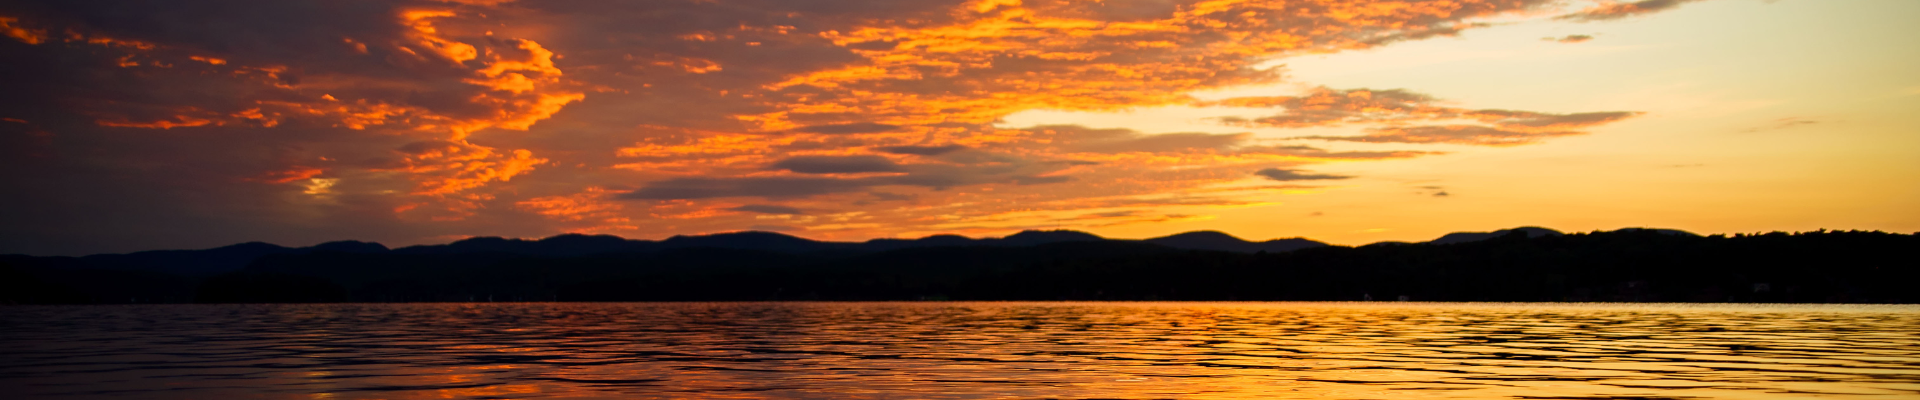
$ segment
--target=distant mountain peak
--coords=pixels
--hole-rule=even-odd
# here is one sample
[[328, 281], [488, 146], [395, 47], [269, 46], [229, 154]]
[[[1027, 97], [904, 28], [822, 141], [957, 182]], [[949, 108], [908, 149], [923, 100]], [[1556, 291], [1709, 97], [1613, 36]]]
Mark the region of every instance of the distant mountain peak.
[[664, 242], [695, 240], [742, 240], [765, 241], [789, 241], [818, 242], [813, 240], [776, 232], [748, 230], [750, 231], [739, 231], [718, 233], [702, 235], [678, 235], [668, 238]]
[[1674, 236], [1695, 237], [1700, 237], [1701, 235], [1682, 230], [1670, 229], [1635, 227], [1623, 228], [1615, 230], [1614, 232], [1650, 232]]
[[669, 248], [702, 247], [740, 249], [751, 249], [777, 251], [805, 251], [820, 250], [838, 245], [838, 243], [824, 242], [773, 232], [759, 231], [739, 231], [696, 236], [674, 236], [658, 243]]
[[[230, 250], [253, 249], [285, 249], [286, 247], [270, 243], [255, 241], [251, 241], [210, 249], [213, 250]], [[162, 251], [172, 251], [170, 250], [159, 250]]]
[[541, 239], [538, 241], [553, 241], [576, 240], [628, 240], [618, 236], [601, 234], [597, 235], [584, 234], [580, 233], [565, 233]]
[[1203, 230], [1201, 231], [1195, 231], [1185, 232], [1157, 238], [1145, 239], [1148, 241], [1173, 239], [1186, 240], [1213, 240], [1243, 242], [1247, 241], [1227, 233], [1211, 230]]
[[1093, 234], [1079, 231], [1069, 230], [1025, 230], [1012, 235], [1006, 236], [1002, 240], [1018, 241], [1039, 240], [1060, 241], [1103, 240], [1104, 238]]
[[389, 248], [379, 243], [348, 240], [323, 243], [307, 248], [312, 251], [326, 251], [352, 253], [370, 253], [387, 252]]
[[1327, 246], [1325, 243], [1299, 238], [1277, 239], [1260, 242], [1250, 242], [1223, 232], [1209, 230], [1186, 232], [1162, 237], [1146, 239], [1143, 242], [1181, 249], [1238, 252], [1244, 253], [1265, 252], [1284, 252], [1307, 248]]
[[479, 236], [475, 237], [471, 237], [459, 240], [449, 243], [449, 245], [457, 245], [487, 244], [524, 241], [520, 239], [512, 239], [495, 236]]
[[1488, 232], [1458, 232], [1450, 233], [1427, 243], [1432, 244], [1444, 244], [1463, 243], [1481, 241], [1505, 236], [1515, 232], [1522, 232], [1529, 238], [1535, 238], [1545, 236], [1560, 236], [1564, 233], [1552, 229], [1534, 226], [1519, 227]]

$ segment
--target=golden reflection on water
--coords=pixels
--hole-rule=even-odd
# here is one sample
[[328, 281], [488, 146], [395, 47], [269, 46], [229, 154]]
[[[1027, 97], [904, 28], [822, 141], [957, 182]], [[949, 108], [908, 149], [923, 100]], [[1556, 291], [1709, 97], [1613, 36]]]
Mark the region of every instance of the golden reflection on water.
[[1318, 398], [1912, 398], [1920, 396], [1920, 307], [1876, 305], [1469, 304], [1419, 303], [480, 303], [476, 304], [0, 307], [0, 391], [10, 398], [349, 399], [588, 398], [1174, 398], [1227, 399]]

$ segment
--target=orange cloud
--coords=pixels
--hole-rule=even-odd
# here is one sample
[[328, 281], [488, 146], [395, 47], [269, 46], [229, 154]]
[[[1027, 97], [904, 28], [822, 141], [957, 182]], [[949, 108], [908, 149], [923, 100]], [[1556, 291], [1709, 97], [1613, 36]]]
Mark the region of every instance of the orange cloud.
[[[140, 104], [123, 101], [90, 104], [89, 114], [102, 115], [94, 124], [107, 127], [161, 129], [240, 126], [267, 128], [319, 126], [426, 136], [449, 143], [455, 151], [415, 154], [405, 157], [406, 166], [395, 170], [412, 174], [420, 195], [443, 196], [509, 180], [547, 161], [524, 150], [503, 151], [465, 141], [474, 132], [490, 128], [524, 130], [586, 96], [568, 88], [572, 85], [552, 60], [558, 55], [531, 40], [487, 36], [459, 37], [434, 25], [435, 21], [463, 15], [453, 9], [403, 9], [393, 13], [398, 35], [378, 45], [389, 57], [384, 66], [430, 78], [450, 80], [467, 86], [390, 81], [356, 71], [326, 71], [295, 65], [260, 63], [256, 59], [209, 55], [204, 51], [95, 33], [85, 26], [66, 27], [66, 41], [119, 51], [117, 66], [187, 67], [179, 61], [194, 61], [199, 67], [182, 78], [203, 83], [196, 91], [221, 90], [230, 97], [195, 95], [190, 99]], [[17, 27], [18, 18], [0, 19], [0, 31], [29, 44], [44, 43], [43, 31]], [[368, 43], [348, 39], [358, 53], [369, 53]]]
[[[989, 233], [1019, 227], [1086, 227], [1205, 218], [1214, 208], [1273, 206], [1277, 195], [1338, 187], [1272, 185], [1271, 179], [1310, 177], [1311, 165], [1438, 155], [1428, 144], [1515, 145], [1568, 135], [1637, 115], [1631, 112], [1557, 113], [1462, 108], [1414, 91], [1318, 88], [1300, 95], [1197, 101], [1190, 92], [1285, 80], [1280, 70], [1258, 67], [1286, 57], [1374, 47], [1482, 28], [1487, 17], [1539, 15], [1559, 4], [1549, 0], [1316, 0], [902, 1], [843, 7], [811, 2], [769, 2], [751, 7], [709, 2], [614, 2], [406, 1], [345, 8], [293, 0], [243, 3], [186, 16], [165, 12], [179, 3], [131, 3], [105, 19], [95, 9], [70, 7], [0, 17], [0, 32], [37, 57], [9, 57], [10, 66], [54, 78], [18, 77], [22, 114], [42, 125], [92, 128], [77, 133], [127, 165], [160, 165], [148, 171], [119, 171], [167, 182], [170, 172], [219, 170], [213, 182], [307, 183], [249, 189], [329, 195], [303, 206], [358, 210], [344, 221], [401, 221], [424, 230], [468, 229], [541, 235], [559, 231], [692, 234], [774, 225], [850, 237], [937, 232]], [[1228, 124], [1262, 128], [1261, 133], [1147, 132], [1062, 125], [1012, 129], [994, 125], [1008, 115], [1025, 110], [1115, 110], [1166, 105], [1269, 108], [1268, 115], [1223, 119]], [[1277, 138], [1268, 128], [1363, 127], [1360, 136]], [[139, 162], [163, 157], [153, 144], [181, 146], [219, 164]], [[1405, 145], [1354, 150], [1298, 145], [1302, 139]], [[1589, 15], [1625, 15], [1666, 5], [1645, 1], [1596, 8]], [[174, 129], [168, 135], [127, 135], [121, 128]], [[1323, 181], [1359, 185], [1363, 178]]]
[[[1188, 102], [1185, 93], [1204, 89], [1277, 80], [1276, 73], [1250, 68], [1264, 58], [1293, 53], [1358, 48], [1452, 32], [1472, 26], [1459, 20], [1528, 9], [1532, 2], [1504, 1], [1334, 2], [1210, 1], [1184, 5], [1157, 19], [1114, 20], [1085, 3], [988, 1], [956, 6], [942, 23], [911, 21], [820, 34], [866, 59], [841, 68], [799, 74], [765, 87], [778, 111], [739, 117], [767, 129], [789, 129], [796, 119], [833, 122], [858, 114], [867, 120], [902, 125], [953, 122], [982, 123], [1024, 109], [1104, 110]], [[931, 90], [927, 82], [943, 82], [931, 86], [965, 88], [961, 91]]]
[[324, 173], [324, 170], [317, 168], [308, 168], [303, 167], [294, 169], [279, 171], [273, 171], [251, 179], [253, 181], [277, 184], [281, 184], [311, 179]]
[[454, 141], [430, 141], [413, 143], [399, 149], [404, 155], [405, 166], [399, 170], [416, 175], [419, 186], [414, 194], [431, 195], [448, 195], [479, 187], [494, 181], [504, 182], [531, 170], [536, 166], [551, 161], [546, 159], [536, 158], [528, 150], [515, 150], [505, 153], [497, 152], [495, 148]]
[[514, 203], [516, 207], [542, 215], [568, 224], [565, 229], [569, 232], [602, 232], [637, 229], [625, 215], [623, 202], [609, 200], [613, 193], [596, 186], [574, 194], [539, 197]]
[[27, 44], [39, 44], [45, 41], [45, 31], [25, 28], [16, 25], [20, 19], [17, 18], [0, 16], [0, 33], [6, 36]]
[[95, 122], [102, 126], [153, 129], [170, 129], [178, 127], [196, 127], [216, 124], [216, 121], [183, 115], [179, 115], [167, 119], [141, 122], [118, 120], [101, 120]]

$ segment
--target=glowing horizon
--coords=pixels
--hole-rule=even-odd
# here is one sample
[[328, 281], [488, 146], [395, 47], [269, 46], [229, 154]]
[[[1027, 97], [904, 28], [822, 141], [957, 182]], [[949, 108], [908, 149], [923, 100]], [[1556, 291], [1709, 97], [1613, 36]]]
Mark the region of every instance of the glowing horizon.
[[1920, 3], [1877, 0], [1309, 0], [908, 1], [865, 4], [833, 1], [580, 2], [491, 0], [213, 5], [205, 2], [0, 4], [0, 52], [8, 56], [0, 135], [8, 150], [0, 253], [75, 255], [262, 241], [301, 246], [336, 240], [367, 240], [401, 247], [478, 236], [545, 237], [566, 233], [611, 234], [640, 240], [756, 229], [833, 242], [946, 234], [1000, 236], [1027, 229], [1072, 229], [1112, 238], [1141, 238], [1212, 229], [1250, 240], [1302, 237], [1337, 244], [1428, 240], [1449, 232], [1538, 226], [1572, 232], [1647, 226], [1710, 233], [1829, 229], [1920, 230], [1920, 74], [1920, 51], [1901, 37], [1920, 37], [1900, 16], [1920, 14]]

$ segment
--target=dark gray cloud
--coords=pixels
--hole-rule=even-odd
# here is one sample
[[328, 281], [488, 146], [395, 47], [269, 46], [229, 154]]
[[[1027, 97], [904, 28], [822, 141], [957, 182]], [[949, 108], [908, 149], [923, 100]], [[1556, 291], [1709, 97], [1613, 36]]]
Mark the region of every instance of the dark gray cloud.
[[1142, 152], [1188, 152], [1200, 150], [1229, 150], [1243, 143], [1251, 135], [1245, 133], [1217, 134], [1190, 132], [1158, 134], [1148, 135], [1131, 129], [1119, 128], [1091, 128], [1079, 125], [1045, 125], [1022, 129], [1030, 132], [1051, 136], [1060, 150], [1070, 152], [1111, 153]]
[[994, 184], [1037, 185], [1070, 181], [1071, 177], [1045, 175], [1062, 167], [1033, 162], [1016, 162], [978, 165], [959, 165], [933, 164], [901, 166], [903, 174], [854, 178], [837, 178], [802, 176], [711, 178], [692, 177], [671, 179], [647, 183], [639, 189], [616, 196], [621, 199], [640, 200], [666, 200], [738, 197], [758, 197], [772, 199], [797, 198], [829, 194], [863, 192], [884, 186], [909, 186], [931, 188], [936, 190], [969, 185]]
[[457, 146], [459, 145], [450, 141], [438, 140], [409, 142], [395, 149], [395, 151], [406, 154], [414, 154], [412, 155], [422, 154], [448, 147]]
[[639, 189], [616, 196], [621, 199], [650, 200], [699, 199], [735, 197], [791, 198], [856, 191], [882, 183], [871, 179], [843, 179], [812, 177], [759, 177], [737, 178], [711, 178], [693, 177], [671, 179], [649, 183]]
[[801, 156], [784, 159], [770, 165], [770, 169], [782, 169], [800, 173], [819, 174], [847, 173], [896, 172], [904, 171], [901, 166], [884, 157], [871, 155], [854, 155], [850, 156]]
[[910, 195], [876, 191], [874, 192], [868, 192], [867, 195], [878, 201], [903, 201], [915, 199], [917, 197]]
[[1012, 183], [1020, 185], [1035, 185], [1070, 182], [1074, 179], [1070, 176], [1015, 176], [1010, 179]]
[[795, 132], [831, 134], [848, 134], [888, 132], [896, 130], [900, 128], [900, 126], [886, 124], [866, 122], [858, 123], [830, 124], [808, 126], [800, 128], [794, 129]]
[[757, 197], [775, 199], [808, 197], [818, 195], [864, 191], [876, 186], [915, 186], [939, 189], [964, 185], [991, 183], [1008, 183], [1024, 185], [1055, 183], [1070, 181], [1070, 176], [1032, 176], [1028, 175], [996, 177], [980, 176], [928, 174], [887, 177], [844, 179], [801, 177], [697, 178], [679, 178], [651, 183], [637, 190], [617, 196], [621, 199], [644, 200], [672, 200], [738, 197]]
[[1299, 170], [1274, 168], [1267, 168], [1255, 172], [1254, 174], [1270, 180], [1279, 181], [1322, 180], [1348, 179], [1352, 176], [1333, 175], [1327, 174], [1316, 174]]
[[1624, 111], [1575, 113], [1571, 114], [1556, 114], [1501, 110], [1478, 110], [1475, 114], [1486, 114], [1505, 113], [1511, 116], [1493, 122], [1499, 125], [1509, 127], [1564, 127], [1569, 128], [1593, 126], [1622, 120], [1644, 114], [1643, 112], [1628, 112]]
[[902, 154], [928, 156], [935, 156], [954, 152], [969, 149], [967, 146], [955, 145], [933, 146], [913, 146], [892, 146], [879, 148], [880, 151], [895, 154]]
[[1070, 147], [1073, 151], [1105, 153], [1140, 152], [1184, 152], [1207, 149], [1216, 150], [1226, 150], [1244, 141], [1250, 135], [1246, 134], [1168, 133], [1170, 134], [1148, 135], [1092, 141]]
[[794, 215], [805, 214], [804, 211], [794, 207], [768, 204], [752, 204], [731, 208], [728, 210], [767, 214]]

